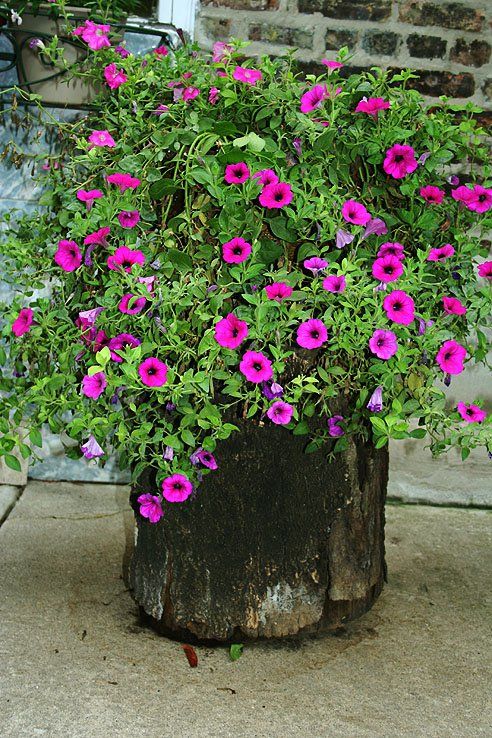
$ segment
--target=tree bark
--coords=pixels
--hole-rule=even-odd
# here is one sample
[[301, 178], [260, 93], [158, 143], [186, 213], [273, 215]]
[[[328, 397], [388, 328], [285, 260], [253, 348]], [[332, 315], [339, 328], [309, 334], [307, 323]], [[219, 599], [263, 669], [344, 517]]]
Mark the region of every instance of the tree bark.
[[240, 430], [219, 445], [219, 469], [206, 476], [196, 493], [183, 504], [166, 504], [164, 519], [154, 525], [139, 516], [136, 498], [143, 491], [156, 492], [156, 483], [151, 474], [144, 475], [130, 497], [136, 513], [136, 535], [129, 575], [133, 596], [147, 620], [161, 633], [192, 641], [221, 641], [279, 637], [337, 627], [369, 610], [381, 591], [385, 574], [384, 549], [384, 508], [388, 470], [388, 450], [376, 450], [371, 444], [351, 441], [348, 450], [329, 462], [322, 451], [305, 455], [305, 440], [280, 427], [240, 421]]

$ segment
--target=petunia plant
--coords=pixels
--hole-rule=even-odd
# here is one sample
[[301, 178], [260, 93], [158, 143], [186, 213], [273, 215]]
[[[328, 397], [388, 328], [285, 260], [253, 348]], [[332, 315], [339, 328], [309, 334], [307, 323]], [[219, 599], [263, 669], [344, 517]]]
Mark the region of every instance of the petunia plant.
[[447, 102], [430, 109], [410, 86], [412, 72], [388, 73], [376, 69], [344, 78], [345, 49], [335, 61], [324, 59], [325, 74], [299, 78], [293, 57], [243, 61], [241, 42], [216, 44], [211, 58], [190, 47], [171, 54], [162, 48], [142, 59], [107, 44], [94, 51], [91, 76], [102, 91], [92, 113], [65, 129], [64, 150], [45, 175], [41, 212], [10, 224], [10, 235], [2, 248], [6, 273], [15, 295], [3, 308], [3, 363], [0, 453], [15, 466], [14, 445], [27, 457], [40, 442], [43, 423], [66, 438], [68, 455], [103, 461], [114, 451], [137, 483], [144, 469], [154, 468], [156, 492], [140, 496], [141, 514], [156, 523], [169, 503], [182, 502], [199, 489], [200, 478], [221, 466], [221, 443], [245, 423], [278, 426], [304, 438], [306, 453], [334, 454], [348, 448], [354, 435], [383, 448], [389, 439], [426, 438], [434, 455], [458, 447], [464, 460], [475, 446], [492, 447], [490, 425], [479, 400], [448, 406], [444, 389], [451, 379], [487, 357], [485, 325], [490, 314], [492, 267], [483, 238], [492, 201], [486, 152], [472, 106], [459, 111]]

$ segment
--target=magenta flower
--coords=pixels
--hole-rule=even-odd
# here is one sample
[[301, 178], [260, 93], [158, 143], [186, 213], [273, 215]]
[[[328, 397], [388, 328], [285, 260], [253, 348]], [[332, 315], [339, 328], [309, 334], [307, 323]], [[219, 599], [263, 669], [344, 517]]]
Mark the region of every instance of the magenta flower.
[[283, 282], [275, 282], [270, 285], [265, 286], [265, 291], [267, 295], [268, 299], [273, 300], [280, 302], [284, 299], [290, 296], [293, 292], [293, 288], [289, 285]]
[[316, 257], [312, 257], [303, 261], [303, 265], [305, 269], [312, 272], [315, 277], [328, 266], [328, 262], [322, 258]]
[[164, 45], [159, 45], [161, 46], [157, 47], [153, 50], [154, 55], [160, 58], [164, 58], [164, 57], [168, 56], [169, 52], [168, 48]]
[[211, 105], [215, 105], [217, 102], [220, 93], [219, 88], [218, 88], [214, 86], [210, 88], [208, 96], [208, 101]]
[[252, 245], [240, 237], [236, 237], [222, 245], [222, 255], [225, 262], [236, 264], [241, 263], [247, 259], [251, 253], [252, 249]]
[[122, 298], [118, 305], [118, 309], [125, 314], [133, 315], [137, 314], [143, 310], [147, 302], [146, 298], [142, 296], [138, 297], [130, 293], [126, 293]]
[[107, 147], [111, 148], [116, 146], [116, 142], [107, 130], [94, 130], [90, 135], [88, 139], [91, 148], [96, 147]]
[[105, 24], [97, 24], [90, 20], [86, 20], [83, 26], [79, 26], [73, 31], [73, 35], [79, 36], [86, 42], [90, 49], [96, 51], [111, 45], [107, 35], [110, 31], [110, 26]]
[[427, 202], [431, 204], [441, 204], [445, 196], [445, 192], [436, 186], [429, 185], [424, 187], [420, 188], [419, 193], [422, 198]]
[[336, 236], [336, 248], [340, 249], [349, 244], [354, 240], [355, 236], [343, 229], [338, 229]]
[[357, 105], [354, 112], [360, 112], [365, 113], [372, 116], [372, 117], [377, 118], [379, 112], [386, 109], [390, 109], [390, 102], [385, 100], [382, 97], [370, 98], [363, 97], [361, 101]]
[[214, 42], [213, 46], [212, 61], [214, 63], [221, 63], [225, 61], [228, 61], [233, 50], [233, 46], [224, 42]]
[[116, 53], [123, 59], [127, 58], [132, 55], [131, 54], [124, 46], [120, 45], [119, 45], [114, 48], [115, 53]]
[[492, 261], [486, 261], [479, 264], [477, 271], [479, 276], [483, 278], [491, 280], [492, 278]]
[[390, 255], [386, 255], [375, 260], [372, 267], [372, 275], [381, 282], [388, 283], [396, 280], [403, 274], [403, 266], [400, 260], [394, 256]]
[[362, 240], [366, 238], [370, 235], [376, 234], [377, 235], [385, 235], [388, 231], [386, 224], [384, 220], [380, 218], [371, 218], [371, 219], [366, 226], [362, 236]]
[[111, 359], [118, 363], [122, 363], [123, 359], [118, 352], [123, 351], [128, 348], [134, 348], [142, 343], [140, 340], [131, 334], [125, 333], [121, 333], [110, 340], [108, 344], [111, 354]]
[[487, 212], [492, 206], [492, 189], [487, 189], [480, 185], [475, 185], [472, 192], [472, 195], [466, 203], [465, 203], [469, 210], [479, 213]]
[[32, 308], [22, 308], [19, 313], [17, 317], [14, 321], [11, 328], [12, 332], [16, 337], [20, 337], [26, 333], [29, 332], [33, 322], [33, 316], [34, 314]]
[[297, 344], [302, 347], [308, 349], [316, 349], [323, 345], [328, 340], [328, 335], [326, 327], [322, 321], [318, 319], [310, 319], [299, 325], [297, 330], [296, 339]]
[[103, 192], [98, 189], [87, 191], [80, 189], [76, 194], [78, 201], [85, 202], [87, 211], [90, 211], [95, 200], [103, 197]]
[[465, 348], [454, 340], [448, 340], [443, 343], [436, 356], [436, 361], [441, 369], [445, 374], [456, 375], [461, 373], [464, 369], [464, 361], [467, 352]]
[[162, 518], [164, 514], [161, 501], [159, 497], [148, 493], [138, 496], [137, 501], [140, 506], [140, 513], [143, 517], [148, 519], [150, 523], [155, 524]]
[[215, 326], [215, 340], [222, 346], [231, 349], [236, 349], [248, 335], [248, 323], [237, 318], [233, 313], [229, 313], [226, 317], [219, 321]]
[[182, 94], [182, 98], [181, 99], [185, 102], [190, 102], [196, 98], [200, 93], [199, 89], [193, 86], [189, 86], [184, 89]]
[[335, 293], [341, 293], [345, 291], [346, 287], [346, 281], [345, 276], [341, 275], [328, 275], [323, 281], [323, 289], [330, 292]]
[[339, 424], [344, 421], [344, 417], [341, 415], [335, 415], [329, 418], [327, 422], [328, 426], [328, 433], [330, 437], [340, 437], [346, 434], [343, 429]]
[[279, 178], [273, 170], [269, 169], [263, 169], [252, 175], [253, 179], [256, 179], [260, 185], [264, 187], [264, 186], [272, 184], [276, 184], [279, 182]]
[[127, 77], [123, 70], [117, 68], [117, 64], [112, 63], [107, 65], [104, 69], [104, 77], [107, 84], [111, 89], [116, 89], [126, 82], [128, 78]]
[[193, 493], [193, 486], [187, 477], [181, 474], [175, 474], [166, 478], [162, 483], [163, 497], [169, 502], [183, 502]]
[[84, 376], [82, 380], [82, 393], [86, 396], [92, 399], [97, 400], [103, 393], [107, 386], [107, 380], [104, 372], [98, 372], [90, 376], [90, 375]]
[[467, 405], [463, 402], [457, 402], [457, 411], [461, 416], [463, 420], [469, 423], [473, 423], [475, 422], [480, 423], [484, 421], [487, 416], [486, 412], [476, 405], [473, 404]]
[[82, 263], [82, 255], [80, 250], [75, 241], [63, 240], [58, 241], [58, 247], [55, 253], [54, 258], [55, 263], [63, 269], [64, 271], [69, 272], [75, 271]]
[[325, 65], [328, 69], [332, 70], [341, 68], [345, 65], [342, 63], [337, 61], [329, 60], [324, 58], [321, 60], [321, 64]]
[[402, 178], [416, 169], [418, 164], [415, 158], [415, 152], [413, 148], [407, 145], [395, 144], [386, 152], [385, 158], [383, 164], [383, 170], [394, 178]]
[[102, 457], [105, 453], [101, 446], [98, 443], [94, 436], [91, 434], [85, 444], [83, 444], [80, 448], [85, 458], [89, 460], [96, 458]]
[[153, 112], [154, 115], [160, 116], [165, 114], [169, 112], [169, 106], [163, 104], [159, 104], [155, 110]]
[[103, 312], [104, 308], [102, 307], [98, 307], [84, 311], [80, 311], [78, 315], [78, 320], [77, 325], [80, 321], [80, 326], [83, 327], [93, 326], [98, 316]]
[[117, 215], [120, 225], [124, 228], [130, 229], [136, 226], [140, 220], [140, 214], [138, 210], [131, 211], [122, 211]]
[[207, 468], [214, 470], [218, 469], [218, 464], [213, 454], [207, 451], [202, 448], [196, 450], [192, 456], [196, 463], [200, 463]]
[[451, 195], [453, 199], [466, 205], [473, 197], [473, 192], [466, 186], [463, 185], [451, 190]]
[[168, 369], [167, 365], [156, 357], [149, 357], [140, 364], [138, 368], [138, 373], [143, 384], [149, 387], [159, 387], [164, 385], [167, 381], [167, 375]]
[[367, 225], [371, 219], [371, 216], [365, 207], [361, 204], [353, 200], [347, 200], [342, 207], [342, 216], [345, 221], [358, 225]]
[[294, 409], [290, 404], [280, 400], [278, 400], [270, 406], [266, 413], [267, 417], [276, 425], [287, 425], [290, 421], [292, 417]]
[[226, 165], [224, 179], [228, 184], [241, 184], [248, 180], [250, 176], [250, 171], [246, 163], [242, 162]]
[[388, 330], [376, 329], [369, 341], [369, 347], [372, 353], [376, 355], [379, 359], [387, 360], [397, 353], [398, 347], [396, 336], [392, 331]]
[[302, 95], [300, 103], [300, 108], [301, 112], [306, 114], [316, 109], [320, 108], [324, 101], [329, 96], [326, 85], [321, 85], [319, 84], [314, 86]]
[[145, 262], [145, 256], [142, 251], [136, 249], [134, 250], [124, 246], [122, 246], [117, 248], [114, 254], [108, 257], [107, 262], [109, 269], [118, 271], [119, 270], [123, 270], [126, 272], [130, 273], [135, 264], [143, 265]]
[[132, 176], [126, 173], [115, 173], [106, 176], [106, 181], [111, 184], [115, 184], [119, 189], [121, 193], [129, 189], [135, 190], [141, 183], [139, 179]]
[[427, 257], [427, 261], [434, 262], [444, 262], [448, 258], [454, 255], [455, 251], [454, 247], [450, 244], [446, 244], [441, 247], [437, 248], [432, 248], [429, 253]]
[[415, 306], [414, 301], [405, 291], [399, 290], [395, 290], [390, 293], [384, 298], [383, 307], [386, 312], [387, 316], [391, 321], [404, 325], [408, 325], [413, 322], [415, 315]]
[[246, 378], [247, 380], [257, 384], [268, 381], [272, 378], [273, 374], [271, 362], [263, 353], [254, 351], [246, 351], [240, 363], [239, 368], [241, 372]]
[[401, 243], [397, 242], [386, 242], [380, 245], [377, 255], [379, 258], [383, 258], [387, 256], [392, 256], [401, 261], [403, 261], [405, 257], [404, 252], [404, 247]]
[[244, 68], [237, 65], [233, 73], [233, 78], [238, 81], [245, 83], [249, 85], [254, 86], [261, 80], [263, 76], [261, 71], [255, 69], [249, 68]]
[[259, 201], [262, 206], [268, 209], [278, 209], [290, 204], [293, 198], [293, 194], [289, 183], [278, 182], [274, 184], [270, 184], [265, 186], [259, 196]]
[[84, 245], [95, 245], [108, 246], [107, 237], [110, 232], [110, 227], [102, 227], [95, 232], [88, 234], [84, 240]]
[[383, 407], [383, 390], [382, 386], [378, 386], [374, 391], [371, 396], [368, 402], [366, 407], [372, 412], [380, 412]]
[[467, 309], [461, 302], [458, 298], [445, 296], [442, 299], [444, 312], [450, 315], [466, 315]]

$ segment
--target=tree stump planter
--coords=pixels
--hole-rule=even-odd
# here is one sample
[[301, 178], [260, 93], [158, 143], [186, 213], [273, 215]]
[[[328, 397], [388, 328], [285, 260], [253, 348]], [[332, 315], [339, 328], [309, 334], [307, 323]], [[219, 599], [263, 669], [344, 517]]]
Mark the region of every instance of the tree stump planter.
[[329, 463], [324, 453], [304, 454], [305, 440], [281, 427], [241, 421], [239, 431], [220, 444], [220, 468], [205, 478], [195, 494], [182, 504], [167, 504], [165, 517], [155, 525], [140, 517], [135, 499], [143, 490], [155, 493], [156, 485], [151, 475], [145, 475], [131, 496], [136, 516], [135, 544], [130, 567], [130, 587], [144, 617], [162, 634], [193, 641], [221, 641], [281, 637], [335, 627], [368, 611], [381, 591], [385, 574], [384, 549], [384, 508], [388, 470], [387, 449], [377, 450], [370, 444], [352, 442], [348, 450]]

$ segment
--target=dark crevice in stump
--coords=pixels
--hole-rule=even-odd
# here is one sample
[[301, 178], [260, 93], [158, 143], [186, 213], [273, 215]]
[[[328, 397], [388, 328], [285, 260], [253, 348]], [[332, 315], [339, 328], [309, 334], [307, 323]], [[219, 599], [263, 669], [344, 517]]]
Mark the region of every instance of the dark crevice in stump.
[[[381, 591], [385, 575], [384, 550], [384, 507], [388, 470], [387, 449], [377, 450], [370, 444], [350, 441], [349, 449], [329, 463], [322, 451], [305, 455], [305, 440], [280, 427], [240, 421], [240, 429], [217, 449], [219, 469], [206, 477], [194, 496], [182, 504], [167, 504], [165, 517], [155, 526], [138, 516], [136, 541], [130, 568], [130, 582], [134, 597], [149, 623], [163, 634], [194, 641], [222, 641], [286, 636], [336, 627], [368, 610]], [[135, 508], [137, 493], [156, 490], [155, 479], [145, 474], [131, 498]]]

